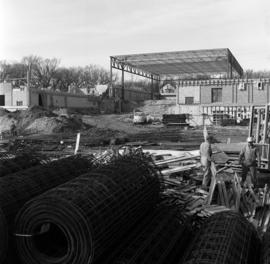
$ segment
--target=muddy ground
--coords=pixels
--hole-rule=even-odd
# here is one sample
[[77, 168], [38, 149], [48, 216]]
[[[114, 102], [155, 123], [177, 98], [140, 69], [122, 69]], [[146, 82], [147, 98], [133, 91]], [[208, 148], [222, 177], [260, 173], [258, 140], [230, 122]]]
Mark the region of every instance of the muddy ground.
[[[24, 111], [19, 111], [11, 113], [4, 110], [0, 111], [0, 125], [2, 134], [4, 138], [8, 139], [10, 127], [13, 121], [16, 125], [16, 129], [18, 133], [18, 138], [37, 150], [48, 151], [57, 151], [65, 149], [73, 149], [75, 146], [76, 136], [79, 131], [81, 135], [80, 144], [80, 150], [84, 150], [91, 148], [107, 147], [109, 145], [120, 145], [127, 144], [142, 145], [154, 148], [186, 150], [197, 149], [203, 140], [203, 127], [190, 127], [186, 128], [178, 126], [165, 126], [162, 122], [162, 110], [159, 114], [159, 118], [150, 124], [136, 125], [133, 124], [133, 113], [122, 114], [84, 115], [75, 112], [71, 113], [64, 111], [50, 111], [36, 106]], [[235, 143], [244, 142], [248, 133], [248, 128], [239, 126], [229, 127], [218, 127], [211, 126], [207, 127], [209, 134], [213, 135], [215, 142], [224, 143]], [[152, 111], [148, 106], [148, 112]], [[158, 112], [155, 108], [155, 116]]]

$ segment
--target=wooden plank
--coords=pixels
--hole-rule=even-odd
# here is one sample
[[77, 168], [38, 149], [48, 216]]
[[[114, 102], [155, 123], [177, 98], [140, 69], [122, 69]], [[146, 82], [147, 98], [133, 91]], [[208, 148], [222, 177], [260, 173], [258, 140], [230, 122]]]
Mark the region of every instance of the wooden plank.
[[212, 161], [211, 165], [211, 169], [212, 175], [210, 187], [209, 192], [208, 198], [206, 199], [207, 203], [206, 204], [210, 205], [212, 201], [214, 192], [216, 185], [216, 171], [214, 163]]
[[165, 160], [157, 161], [154, 163], [157, 165], [161, 165], [175, 162], [187, 160], [197, 158], [201, 156], [199, 155], [194, 155], [196, 156], [184, 157], [174, 158]]
[[180, 166], [170, 169], [166, 169], [161, 171], [163, 175], [168, 175], [174, 173], [185, 171], [190, 170], [193, 168], [197, 167], [197, 164], [190, 164], [192, 165]]
[[226, 188], [224, 181], [221, 181], [221, 185], [223, 193], [224, 198], [225, 206], [229, 208], [229, 201]]
[[234, 179], [232, 183], [233, 185], [233, 190], [234, 188], [236, 198], [235, 203], [235, 208], [238, 213], [240, 206], [241, 193], [242, 191], [241, 186], [236, 173], [234, 175]]
[[218, 191], [221, 203], [221, 205], [225, 206], [225, 201], [222, 188], [221, 183], [219, 180], [217, 183]]

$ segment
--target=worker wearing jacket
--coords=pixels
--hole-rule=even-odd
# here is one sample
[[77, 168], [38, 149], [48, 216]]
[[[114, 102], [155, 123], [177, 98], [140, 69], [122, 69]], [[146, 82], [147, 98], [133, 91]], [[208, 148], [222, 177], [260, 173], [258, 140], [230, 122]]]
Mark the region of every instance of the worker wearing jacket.
[[248, 173], [250, 170], [252, 184], [255, 186], [257, 185], [257, 168], [256, 170], [257, 164], [257, 159], [259, 164], [260, 164], [260, 156], [258, 148], [254, 145], [254, 141], [253, 137], [248, 137], [247, 139], [247, 143], [243, 148], [240, 153], [239, 158], [239, 162], [242, 166], [242, 178], [241, 185], [243, 185], [246, 179]]
[[203, 168], [203, 180], [202, 185], [204, 188], [210, 185], [212, 173], [211, 172], [211, 164], [212, 158], [211, 160], [212, 152], [211, 144], [212, 138], [209, 136], [207, 136], [205, 140], [200, 146], [201, 164]]

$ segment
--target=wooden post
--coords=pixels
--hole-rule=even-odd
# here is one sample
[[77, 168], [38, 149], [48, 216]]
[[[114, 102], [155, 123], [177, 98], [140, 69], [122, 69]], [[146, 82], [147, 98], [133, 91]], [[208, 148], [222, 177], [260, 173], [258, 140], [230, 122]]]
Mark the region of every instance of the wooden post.
[[30, 89], [31, 73], [31, 63], [28, 67], [27, 75], [27, 79], [26, 94], [26, 104], [25, 102], [26, 106], [28, 106], [29, 107], [31, 103], [30, 100]]
[[80, 139], [80, 133], [77, 133], [76, 143], [75, 148], [74, 155], [76, 155], [78, 151], [79, 147]]
[[212, 174], [210, 188], [209, 187], [209, 192], [206, 202], [207, 200], [207, 205], [210, 205], [212, 201], [214, 192], [216, 185], [216, 175], [217, 173], [215, 165], [212, 161], [211, 164], [211, 170]]
[[252, 105], [251, 108], [250, 118], [249, 127], [249, 132], [248, 136], [251, 137], [252, 135], [253, 122], [254, 114], [254, 105]]
[[154, 92], [153, 79], [153, 75], [151, 75], [151, 100], [155, 99], [154, 98]]
[[269, 107], [266, 103], [265, 110], [265, 115], [264, 126], [263, 139], [262, 139], [264, 144], [266, 144], [268, 135], [267, 136], [268, 128], [269, 112]]
[[257, 140], [254, 142], [259, 143], [260, 130], [261, 118], [261, 109], [258, 109], [257, 117], [257, 121], [256, 134], [256, 138], [255, 140]]

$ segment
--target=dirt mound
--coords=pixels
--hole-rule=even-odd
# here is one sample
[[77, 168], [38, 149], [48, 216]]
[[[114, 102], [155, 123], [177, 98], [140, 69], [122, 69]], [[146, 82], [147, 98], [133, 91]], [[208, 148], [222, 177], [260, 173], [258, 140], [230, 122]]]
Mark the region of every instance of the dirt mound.
[[49, 117], [43, 116], [45, 117], [38, 118], [36, 119], [32, 122], [24, 129], [25, 133], [37, 133], [48, 134], [52, 133], [69, 132], [73, 132], [77, 131], [81, 129], [85, 129], [85, 127], [82, 122], [79, 122], [76, 120], [64, 117]]
[[146, 100], [148, 101], [144, 101], [143, 103], [138, 109], [142, 111], [147, 114], [150, 114], [154, 116], [161, 116], [164, 114], [171, 114], [175, 112], [175, 107], [176, 103], [175, 100]]
[[58, 116], [51, 111], [38, 106], [34, 106], [32, 107], [31, 107], [26, 110], [22, 111], [18, 111], [17, 114], [16, 118], [18, 121], [17, 125], [21, 130], [25, 130], [29, 126], [37, 119], [39, 119], [45, 117], [56, 117]]
[[9, 131], [13, 120], [16, 126], [17, 131], [21, 134], [26, 134], [39, 133], [46, 134], [64, 132], [75, 132], [79, 130], [88, 128], [89, 126], [85, 125], [80, 118], [75, 115], [68, 117], [63, 116], [59, 116], [51, 111], [37, 106], [34, 106], [22, 111], [10, 112], [5, 113], [2, 117], [0, 114], [0, 121], [1, 131]]
[[9, 112], [9, 111], [3, 108], [0, 108], [0, 116], [4, 116], [8, 114]]
[[127, 134], [123, 132], [115, 130], [101, 128], [93, 127], [88, 129], [83, 132], [83, 136], [86, 137], [88, 142], [94, 145], [98, 145], [117, 144], [122, 144], [126, 142], [127, 140]]
[[7, 114], [2, 116], [0, 114], [0, 132], [2, 132], [9, 131], [12, 123], [14, 121], [16, 124], [16, 120], [12, 117], [11, 117]]

